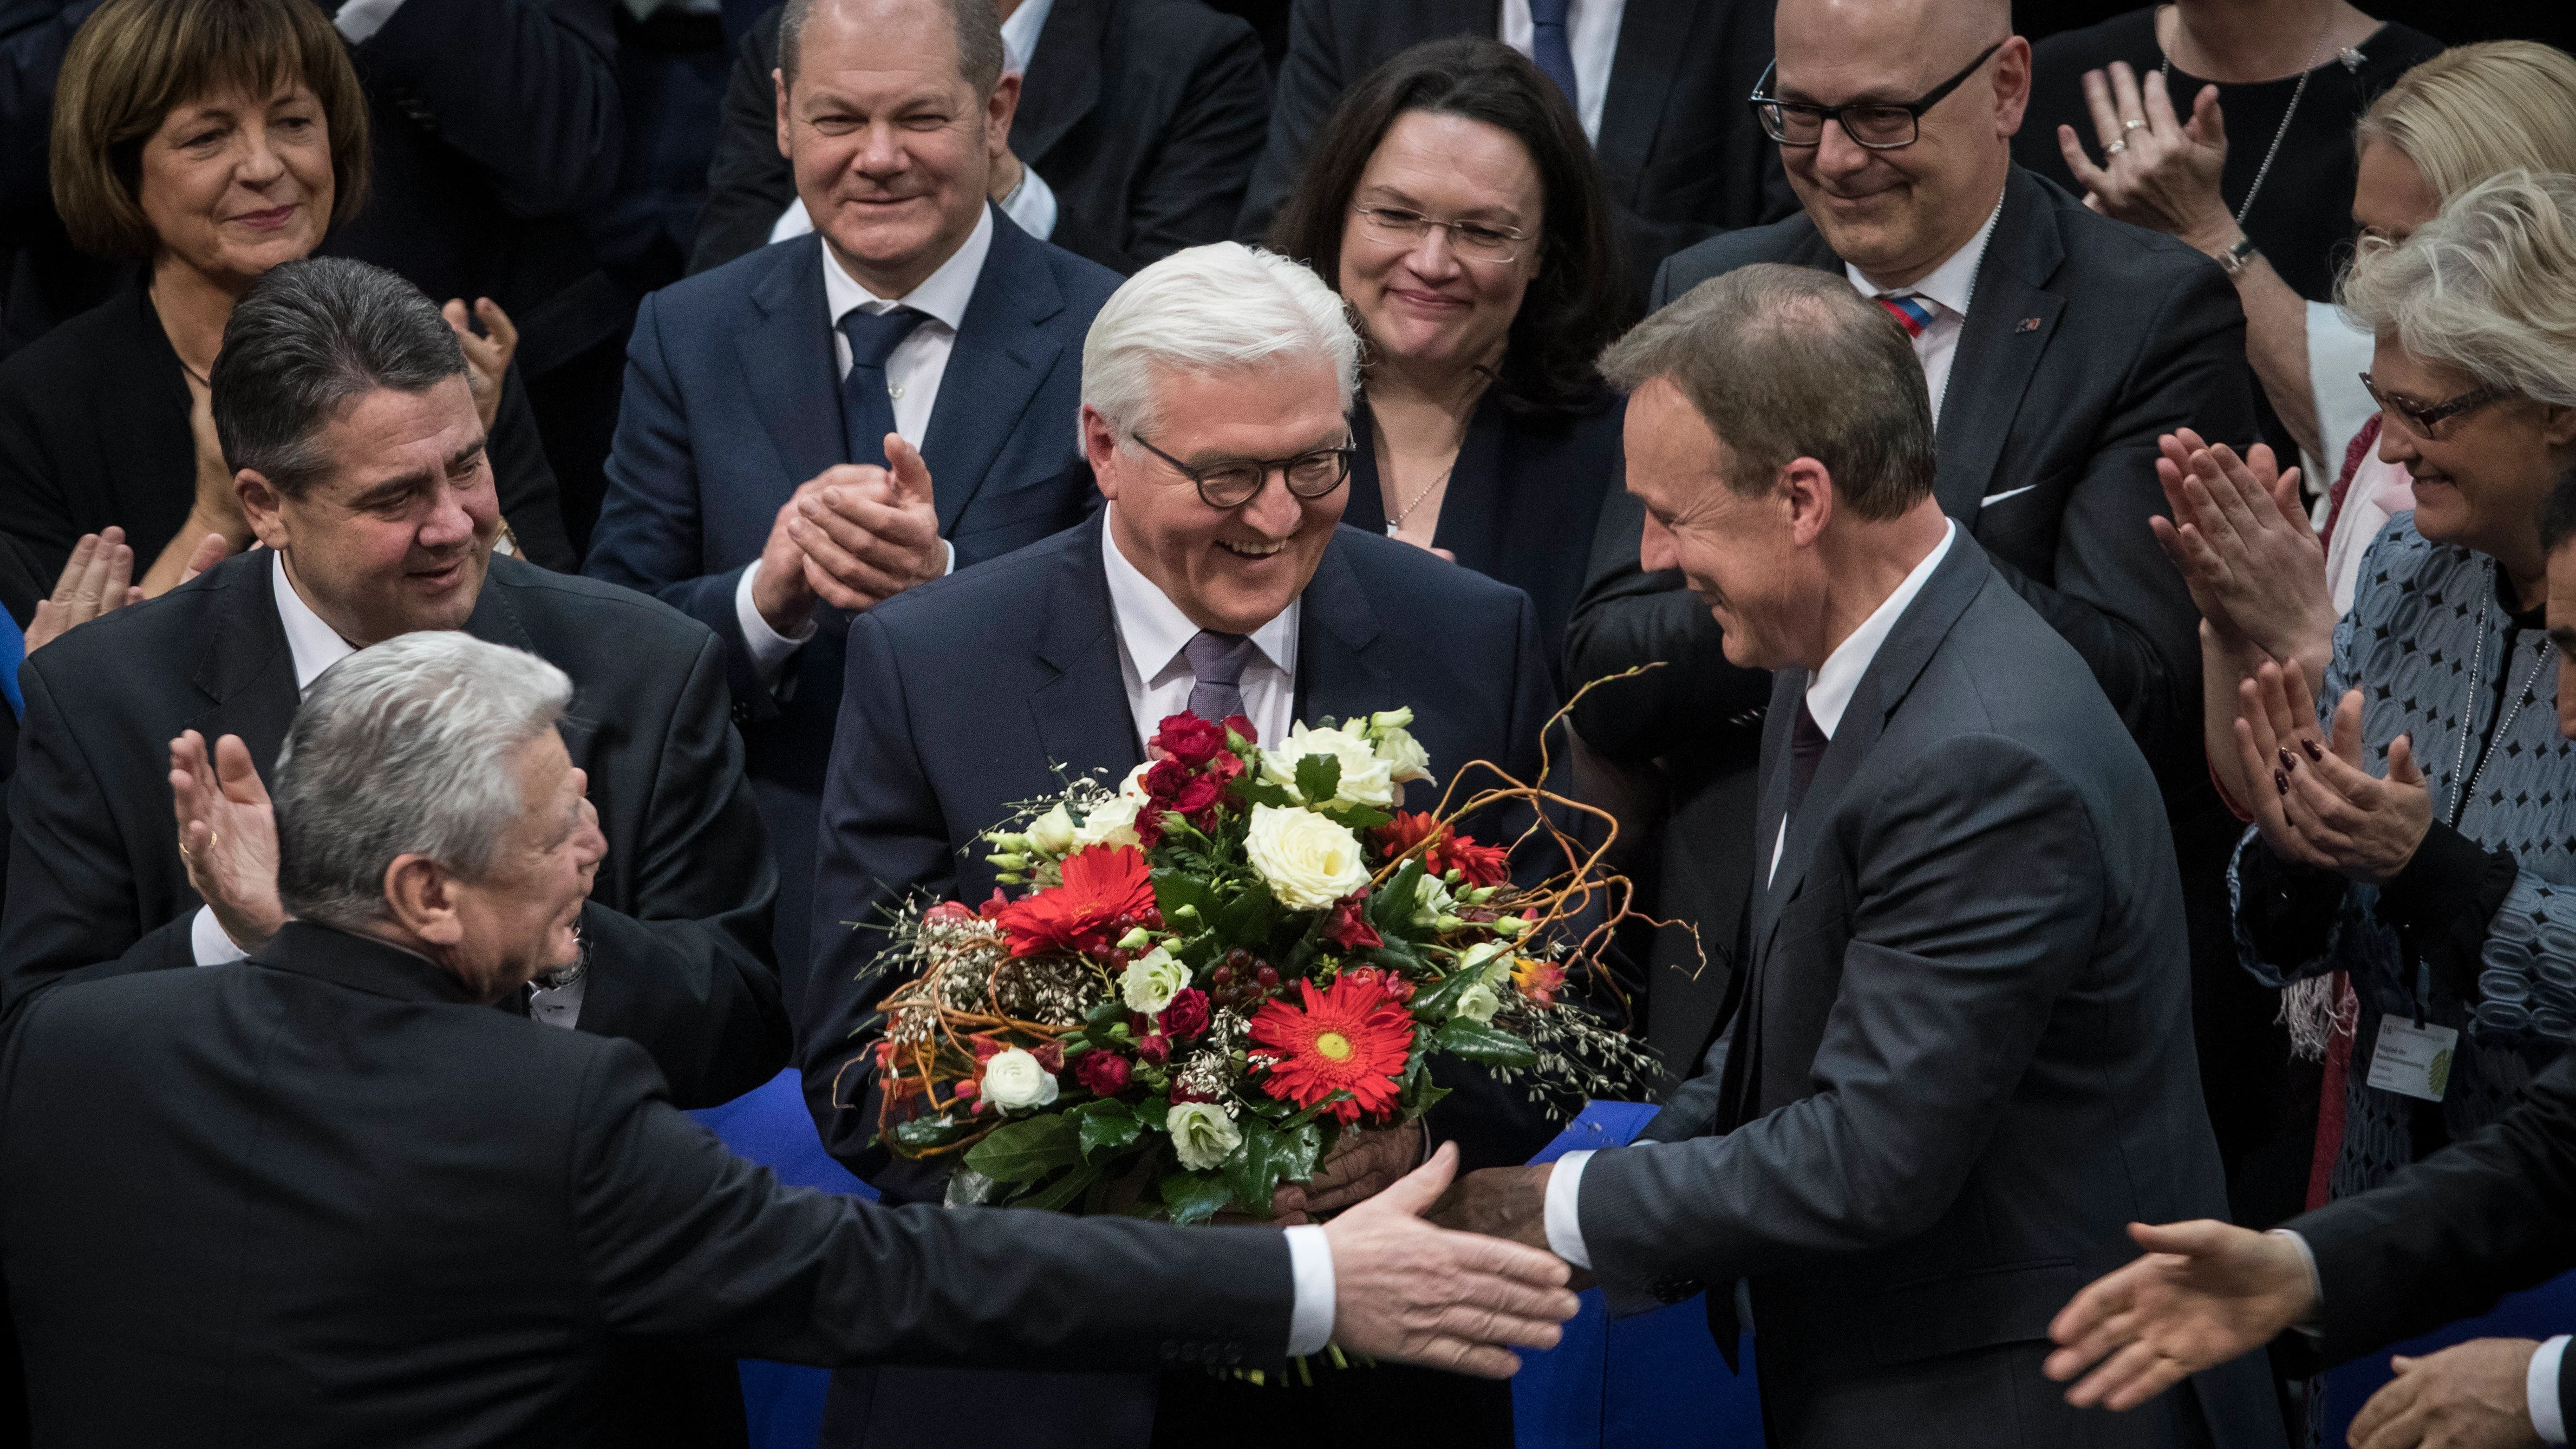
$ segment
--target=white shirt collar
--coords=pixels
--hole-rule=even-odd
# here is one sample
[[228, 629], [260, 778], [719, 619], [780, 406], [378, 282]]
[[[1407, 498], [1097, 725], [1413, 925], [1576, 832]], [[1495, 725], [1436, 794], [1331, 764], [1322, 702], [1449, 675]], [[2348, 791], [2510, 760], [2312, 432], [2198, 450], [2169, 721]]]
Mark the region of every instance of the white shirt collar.
[[1968, 312], [1983, 257], [1998, 222], [2003, 204], [2001, 195], [1978, 231], [1962, 246], [1925, 277], [1906, 287], [1883, 289], [1870, 281], [1857, 266], [1846, 263], [1847, 278], [1863, 295], [1875, 297], [1884, 292], [1915, 293], [1941, 305], [1952, 314], [1963, 318]]
[[[1167, 676], [1200, 629], [1118, 548], [1112, 532], [1111, 504], [1104, 507], [1102, 552], [1118, 635], [1148, 687]], [[1274, 669], [1293, 674], [1301, 599], [1249, 635], [1254, 645]]]
[[1028, 69], [1054, 0], [1023, 0], [1009, 18], [1001, 22], [1000, 33], [1006, 56], [1006, 71], [1024, 74]]
[[985, 206], [968, 238], [928, 278], [904, 296], [890, 300], [879, 297], [849, 275], [836, 257], [827, 239], [819, 239], [829, 320], [834, 325], [851, 310], [865, 306], [877, 312], [904, 305], [915, 308], [954, 331], [960, 330], [994, 235], [994, 223], [990, 206]]
[[1878, 607], [1834, 649], [1814, 675], [1805, 693], [1808, 710], [1824, 735], [1831, 739], [1864, 674], [1896, 623], [1950, 549], [1957, 532], [1955, 521], [1945, 520], [1945, 532], [1940, 542], [1920, 561]]
[[272, 586], [276, 607], [290, 648], [299, 697], [310, 688], [315, 679], [328, 668], [357, 651], [301, 598], [288, 576], [282, 552], [272, 551]]

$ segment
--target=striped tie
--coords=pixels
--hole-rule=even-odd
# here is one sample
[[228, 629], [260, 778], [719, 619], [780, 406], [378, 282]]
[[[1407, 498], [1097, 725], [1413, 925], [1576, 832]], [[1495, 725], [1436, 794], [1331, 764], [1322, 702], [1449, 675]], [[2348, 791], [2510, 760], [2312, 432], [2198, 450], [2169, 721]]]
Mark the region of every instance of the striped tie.
[[1936, 316], [1931, 305], [1918, 294], [1917, 293], [1878, 294], [1874, 299], [1903, 325], [1911, 338], [1919, 340]]

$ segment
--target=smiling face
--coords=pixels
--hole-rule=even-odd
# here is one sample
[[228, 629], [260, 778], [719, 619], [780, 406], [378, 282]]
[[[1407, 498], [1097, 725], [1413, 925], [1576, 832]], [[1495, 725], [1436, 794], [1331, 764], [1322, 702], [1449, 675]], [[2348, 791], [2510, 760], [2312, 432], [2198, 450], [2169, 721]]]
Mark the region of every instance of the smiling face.
[[986, 99], [961, 75], [956, 30], [946, 5], [897, 0], [817, 0], [803, 32], [796, 76], [776, 78], [778, 144], [793, 166], [799, 197], [848, 272], [882, 297], [898, 297], [914, 289], [963, 244], [982, 214], [993, 166], [1005, 148], [1020, 81], [1006, 75]]
[[175, 106], [140, 147], [136, 200], [155, 233], [160, 257], [192, 268], [236, 293], [276, 264], [305, 257], [320, 243], [336, 197], [328, 131], [321, 103], [299, 79], [260, 97], [238, 90], [221, 90]]
[[[1295, 498], [1275, 469], [1252, 499], [1229, 510], [1209, 507], [1191, 480], [1150, 452], [1133, 446], [1088, 404], [1082, 414], [1086, 452], [1103, 494], [1114, 503], [1109, 522], [1113, 541], [1124, 556], [1201, 629], [1247, 635], [1284, 612], [1312, 578], [1347, 501], [1348, 483], [1315, 500]], [[1195, 468], [1238, 459], [1279, 459], [1346, 445], [1350, 437], [1331, 363], [1309, 356], [1287, 358], [1271, 365], [1206, 374], [1162, 372], [1155, 383], [1158, 422], [1144, 434], [1154, 446]]]
[[287, 496], [247, 469], [238, 484], [246, 516], [259, 540], [280, 551], [299, 595], [344, 638], [361, 647], [418, 629], [461, 629], [475, 608], [501, 522], [484, 433], [465, 376], [459, 373], [419, 393], [380, 387], [345, 404], [317, 435], [327, 467], [297, 498]]
[[1779, 489], [1748, 497], [1725, 485], [1719, 441], [1704, 417], [1672, 381], [1656, 377], [1634, 392], [1625, 416], [1626, 487], [1648, 511], [1639, 557], [1647, 571], [1678, 570], [1724, 630], [1724, 651], [1729, 662], [1748, 668], [1779, 668], [1808, 662], [1798, 626], [1810, 560], [1796, 544], [1796, 515], [1787, 494]]
[[[1914, 283], [1974, 237], [1995, 205], [2010, 169], [2009, 141], [2020, 125], [2029, 83], [2029, 44], [2015, 36], [1920, 119], [1918, 140], [1898, 150], [1872, 150], [1858, 146], [1840, 124], [1828, 123], [1817, 146], [1779, 149], [1787, 175], [1808, 215], [1837, 254], [1884, 288]], [[1912, 103], [1936, 88], [2009, 29], [1983, 5], [1933, 0], [1781, 0], [1775, 19], [1777, 62], [1771, 90], [1782, 99], [1829, 106], [1864, 101]]]
[[[2506, 398], [2447, 421], [2434, 441], [2420, 438], [2401, 422], [2383, 414], [2378, 451], [2382, 460], [2405, 467], [2412, 481], [2416, 527], [2427, 539], [2464, 546], [2495, 557], [2511, 573], [2528, 578], [2540, 572], [2537, 515], [2557, 476], [2576, 460], [2576, 409], [2547, 408], [2523, 398]], [[2433, 406], [2478, 388], [2479, 383], [2465, 372], [2420, 360], [2391, 338], [2381, 337], [2374, 348], [2372, 378], [2382, 392]]]
[[434, 942], [445, 965], [486, 1001], [497, 1000], [544, 972], [575, 964], [581, 951], [575, 926], [607, 846], [585, 797], [586, 773], [573, 766], [561, 736], [549, 729], [521, 747], [510, 761], [523, 807], [488, 869], [477, 880], [449, 876], [444, 891], [454, 925], [438, 933], [454, 939]]
[[1354, 204], [1404, 210], [1437, 220], [1477, 222], [1527, 233], [1509, 262], [1461, 259], [1446, 228], [1434, 228], [1412, 243], [1390, 238], [1355, 210], [1344, 218], [1337, 289], [1356, 309], [1369, 340], [1383, 355], [1428, 364], [1489, 365], [1498, 359], [1529, 284], [1537, 273], [1545, 204], [1538, 168], [1520, 139], [1496, 125], [1455, 115], [1416, 111], [1400, 114], [1374, 152], [1353, 193]]

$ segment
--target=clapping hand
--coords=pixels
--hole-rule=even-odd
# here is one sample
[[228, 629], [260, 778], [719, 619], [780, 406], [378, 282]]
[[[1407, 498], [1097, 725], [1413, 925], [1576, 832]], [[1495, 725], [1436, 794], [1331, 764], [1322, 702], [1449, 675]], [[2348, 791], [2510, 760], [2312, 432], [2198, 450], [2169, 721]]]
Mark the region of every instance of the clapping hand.
[[2066, 1396], [2075, 1406], [2132, 1409], [2188, 1376], [2257, 1348], [2307, 1315], [2316, 1306], [2309, 1270], [2297, 1247], [2281, 1235], [2259, 1233], [2212, 1220], [2155, 1226], [2131, 1224], [2128, 1232], [2147, 1254], [2085, 1287], [2053, 1320], [2048, 1331], [2058, 1347], [2043, 1364], [2047, 1377], [2062, 1382], [2085, 1375]]
[[2389, 744], [2386, 777], [2373, 777], [2361, 763], [2361, 691], [2348, 691], [2336, 706], [2330, 739], [2320, 742], [2314, 708], [2303, 675], [2267, 662], [2241, 684], [2237, 730], [2241, 766], [2249, 783], [2270, 779], [2273, 791], [2251, 788], [2249, 806], [2269, 848], [2286, 861], [2332, 870], [2358, 882], [2383, 883], [2405, 867], [2429, 831], [2432, 815], [2429, 787], [2411, 752], [2411, 738], [2402, 734]]
[[1435, 1227], [1422, 1217], [1450, 1183], [1458, 1160], [1455, 1144], [1443, 1144], [1430, 1162], [1322, 1227], [1332, 1252], [1335, 1292], [1333, 1342], [1350, 1352], [1488, 1378], [1507, 1378], [1520, 1367], [1512, 1347], [1551, 1348], [1558, 1342], [1561, 1324], [1579, 1309], [1563, 1262], [1548, 1253], [1499, 1239]]
[[2081, 83], [2104, 159], [2098, 167], [2087, 155], [2072, 126], [2059, 125], [2057, 139], [2074, 179], [2085, 190], [2084, 205], [2107, 216], [2175, 236], [2202, 251], [2212, 253], [2234, 243], [2237, 231], [2219, 188], [2228, 148], [2216, 85], [2202, 87], [2187, 123], [2175, 114], [2162, 72], [2149, 72], [2142, 84], [2126, 62], [2113, 61], [2108, 71], [2086, 71]]
[[480, 421], [488, 434], [495, 422], [505, 376], [519, 341], [515, 326], [504, 310], [490, 298], [477, 298], [471, 314], [482, 322], [484, 331], [478, 335], [469, 321], [467, 305], [462, 299], [450, 299], [442, 309], [442, 315], [457, 336], [467, 362], [472, 393]]
[[2532, 1422], [2527, 1382], [2531, 1360], [2540, 1345], [2531, 1339], [2472, 1339], [2423, 1358], [2394, 1357], [2395, 1378], [2363, 1404], [2347, 1435], [2353, 1449], [2415, 1449], [2421, 1445], [2446, 1449], [2536, 1449], [2543, 1443]]
[[277, 894], [277, 840], [270, 798], [242, 740], [233, 734], [219, 738], [210, 761], [204, 737], [192, 729], [171, 742], [171, 780], [179, 845], [190, 883], [210, 909], [227, 936], [246, 952], [260, 949], [287, 918]]
[[121, 528], [111, 525], [99, 534], [84, 535], [76, 545], [50, 597], [39, 601], [24, 637], [25, 653], [32, 654], [73, 627], [142, 599], [142, 591], [130, 583], [134, 557]]
[[2337, 618], [2318, 540], [2299, 507], [2299, 469], [2278, 470], [2270, 447], [2258, 443], [2242, 458], [2227, 445], [2209, 445], [2187, 428], [2163, 438], [2156, 472], [2174, 516], [2149, 518], [2151, 531], [2182, 575], [2210, 628], [2228, 642], [2249, 647], [2275, 660], [2298, 660], [2311, 678], [2321, 677]]
[[819, 476], [810, 495], [801, 490], [787, 531], [803, 552], [806, 583], [821, 600], [844, 610], [861, 611], [946, 572], [946, 549], [940, 537], [931, 475], [917, 449], [891, 432], [883, 439], [889, 466], [839, 465]]

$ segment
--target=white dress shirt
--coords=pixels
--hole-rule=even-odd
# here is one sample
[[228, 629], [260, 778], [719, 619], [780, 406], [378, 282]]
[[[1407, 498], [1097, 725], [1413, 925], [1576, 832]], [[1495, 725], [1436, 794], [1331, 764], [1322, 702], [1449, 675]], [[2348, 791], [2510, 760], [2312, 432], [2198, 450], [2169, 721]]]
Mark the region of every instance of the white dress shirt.
[[[1567, 37], [1575, 74], [1578, 115], [1587, 138], [1596, 144], [1626, 0], [1570, 0], [1567, 21]], [[1528, 0], [1503, 0], [1497, 38], [1524, 56], [1534, 58], [1534, 27]]]
[[[1876, 653], [1949, 551], [1957, 534], [1956, 522], [1946, 520], [1942, 538], [1857, 628], [1833, 649], [1811, 679], [1803, 697], [1822, 734], [1830, 740]], [[1548, 1248], [1577, 1268], [1592, 1267], [1582, 1236], [1579, 1217], [1580, 1179], [1592, 1152], [1578, 1149], [1558, 1159], [1545, 1192], [1543, 1219]], [[1765, 885], [1775, 878], [1788, 822], [1785, 814], [1776, 837]]]
[[[839, 324], [852, 311], [884, 312], [907, 306], [928, 315], [888, 356], [885, 369], [897, 434], [918, 449], [926, 435], [949, 358], [991, 246], [995, 222], [986, 209], [964, 243], [923, 282], [900, 298], [882, 299], [848, 274], [828, 244], [819, 247], [836, 372], [845, 381], [853, 365], [852, 349]], [[757, 558], [740, 574], [735, 597], [737, 620], [756, 672], [764, 679], [774, 678], [788, 657], [816, 631], [812, 621], [796, 636], [781, 635], [761, 616], [753, 600], [761, 564]], [[948, 568], [954, 570], [954, 547], [947, 545]]]
[[347, 0], [333, 19], [333, 23], [348, 45], [362, 45], [382, 28], [400, 7], [404, 0]]
[[1870, 281], [1856, 266], [1846, 263], [1846, 277], [1866, 297], [1911, 292], [1932, 306], [1935, 316], [1913, 343], [1924, 370], [1934, 422], [1938, 426], [1955, 352], [1973, 296], [1977, 274], [2000, 215], [2002, 204], [2000, 196], [1984, 224], [1972, 238], [1925, 277], [1907, 287], [1883, 288]]
[[[1124, 554], [1115, 541], [1114, 504], [1108, 506], [1102, 530], [1103, 559], [1119, 642], [1122, 679], [1140, 744], [1150, 740], [1164, 718], [1185, 711], [1196, 679], [1184, 649], [1201, 630]], [[1284, 739], [1293, 720], [1296, 658], [1303, 598], [1249, 635], [1257, 651], [1239, 680], [1247, 714], [1264, 742]]]
[[[272, 588], [275, 605], [288, 643], [300, 701], [320, 674], [357, 650], [304, 601], [287, 574], [283, 553], [272, 552]], [[205, 967], [246, 959], [246, 954], [225, 932], [209, 906], [201, 906], [191, 920], [191, 945], [195, 964]], [[559, 991], [534, 991], [530, 1014], [545, 1023], [569, 1028], [575, 1024], [586, 983], [582, 978]], [[210, 759], [214, 741], [208, 741]]]

